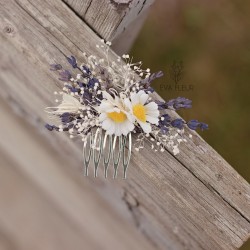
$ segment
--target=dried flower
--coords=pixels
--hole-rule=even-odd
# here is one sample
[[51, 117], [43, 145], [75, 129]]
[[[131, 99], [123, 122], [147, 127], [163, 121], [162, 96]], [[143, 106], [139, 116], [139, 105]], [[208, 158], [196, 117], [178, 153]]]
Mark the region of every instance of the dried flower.
[[[45, 109], [53, 119], [57, 118], [59, 126], [47, 124], [44, 126], [50, 131], [67, 132], [71, 138], [80, 137], [86, 143], [88, 133], [97, 128], [105, 130], [107, 134], [119, 136], [122, 135], [127, 135], [132, 132], [137, 134], [137, 138], [134, 146], [137, 152], [144, 147], [144, 142], [147, 141], [151, 144], [152, 149], [162, 151], [169, 149], [175, 154], [179, 153], [179, 144], [185, 141], [182, 136], [186, 127], [194, 130], [198, 128], [204, 130], [208, 128], [207, 124], [193, 120], [186, 123], [182, 118], [174, 119], [164, 111], [191, 108], [192, 104], [191, 100], [181, 97], [164, 102], [150, 99], [150, 94], [155, 90], [150, 86], [154, 80], [163, 76], [161, 71], [151, 74], [150, 69], [142, 70], [142, 62], [133, 63], [129, 55], [123, 55], [124, 63], [119, 56], [115, 60], [111, 60], [109, 56], [109, 47], [111, 43], [102, 41], [102, 45], [97, 45], [97, 48], [104, 51], [104, 58], [98, 58], [94, 55], [90, 55], [84, 54], [85, 60], [85, 64], [79, 64], [74, 56], [66, 57], [67, 61], [77, 73], [71, 73], [68, 69], [63, 69], [60, 64], [53, 64], [49, 66], [52, 71], [59, 71], [59, 80], [64, 81], [63, 91], [54, 93], [57, 95], [56, 101], [61, 103], [54, 107], [49, 107]], [[182, 70], [179, 66], [175, 68], [175, 80], [178, 81]], [[136, 75], [140, 75], [140, 79]]]
[[50, 66], [50, 70], [53, 71], [57, 71], [62, 69], [62, 66], [59, 64], [51, 64]]

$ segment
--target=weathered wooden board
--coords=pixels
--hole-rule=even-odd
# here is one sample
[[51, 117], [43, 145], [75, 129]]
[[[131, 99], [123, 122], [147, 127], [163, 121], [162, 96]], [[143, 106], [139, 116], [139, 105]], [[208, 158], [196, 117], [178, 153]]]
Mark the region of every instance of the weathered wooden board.
[[[81, 190], [89, 197], [91, 208], [96, 206], [95, 200], [105, 199], [98, 204], [106, 213], [112, 207], [108, 216], [109, 221], [113, 212], [117, 214], [114, 224], [118, 224], [120, 219], [120, 226], [128, 235], [124, 242], [130, 237], [128, 233], [129, 226], [124, 226], [124, 221], [128, 220], [133, 225], [132, 236], [137, 229], [144, 240], [137, 240], [138, 248], [149, 244], [154, 249], [237, 249], [250, 235], [249, 209], [250, 188], [246, 181], [241, 177], [208, 145], [195, 132], [193, 141], [189, 140], [190, 145], [182, 145], [180, 155], [174, 157], [169, 153], [153, 153], [149, 148], [149, 144], [140, 154], [134, 153], [128, 175], [128, 181], [85, 178], [77, 175], [81, 167], [81, 146], [61, 134], [50, 134], [43, 129], [43, 124], [46, 118], [43, 108], [50, 104], [53, 97], [53, 91], [57, 90], [60, 84], [57, 80], [57, 75], [49, 71], [48, 64], [56, 61], [61, 63], [65, 61], [64, 55], [74, 54], [79, 60], [83, 50], [89, 53], [99, 55], [100, 51], [96, 51], [95, 45], [98, 41], [98, 37], [59, 0], [51, 1], [39, 1], [35, 5], [32, 1], [22, 0], [10, 1], [4, 0], [0, 15], [1, 45], [0, 54], [1, 58], [0, 67], [1, 97], [21, 116], [20, 120], [35, 125], [37, 129], [26, 129], [25, 136], [38, 142], [33, 145], [37, 158], [41, 152], [40, 159], [46, 160], [54, 168], [45, 168], [40, 164], [33, 166], [32, 157], [20, 153], [17, 162], [15, 154], [22, 145], [22, 139], [17, 139], [14, 154], [11, 149], [12, 141], [5, 140], [1, 142], [1, 154], [10, 166], [20, 172], [19, 176], [28, 176], [33, 181], [26, 185], [36, 188], [43, 187], [43, 193], [52, 198], [44, 206], [59, 200], [58, 206], [72, 216], [71, 223], [83, 228], [85, 221], [80, 219], [89, 216], [89, 223], [98, 224], [95, 220], [96, 210], [85, 208], [89, 213], [85, 214], [80, 208], [84, 205], [83, 201], [75, 211], [69, 205], [75, 206], [78, 195]], [[16, 125], [11, 129], [0, 124], [1, 138], [9, 130], [14, 136], [19, 127], [19, 122], [11, 122]], [[51, 157], [48, 151], [41, 150], [40, 141], [44, 148], [54, 148], [58, 162]], [[79, 190], [71, 196], [69, 184], [77, 180]], [[7, 218], [0, 231], [8, 234], [11, 223]], [[6, 179], [18, 178], [11, 171], [1, 170]], [[96, 244], [103, 244], [104, 237], [96, 238]], [[62, 217], [54, 219], [64, 221], [54, 227], [62, 225], [67, 219]], [[67, 198], [64, 204], [61, 194], [67, 192]], [[17, 240], [18, 244], [28, 244], [25, 236], [22, 243]], [[56, 177], [58, 173], [62, 178], [58, 184]], [[85, 233], [89, 236], [93, 232], [87, 228]], [[94, 243], [90, 240], [89, 244], [94, 250]], [[13, 238], [17, 237], [16, 231], [12, 231]], [[107, 227], [108, 235], [114, 231]], [[11, 222], [15, 223], [18, 217], [14, 217]], [[13, 210], [12, 216], [16, 215], [17, 210]], [[0, 210], [0, 220], [4, 217]], [[112, 246], [116, 246], [114, 242], [109, 241]], [[12, 111], [0, 111], [4, 114]], [[0, 207], [3, 201], [0, 196]], [[78, 218], [79, 226], [74, 218]], [[122, 237], [118, 238], [123, 244]], [[2, 110], [10, 110], [6, 107]], [[23, 164], [17, 163], [23, 160]], [[53, 177], [50, 181], [50, 173]], [[69, 242], [74, 239], [68, 238]], [[54, 215], [52, 210], [50, 216]], [[133, 235], [131, 239], [133, 245]]]
[[153, 4], [154, 0], [62, 0], [71, 8], [98, 34], [103, 38], [110, 41], [114, 41], [112, 46], [116, 52], [121, 55], [122, 54], [128, 52], [142, 26], [147, 15], [149, 7]]
[[[21, 117], [17, 117], [9, 107], [0, 98], [0, 111], [4, 121], [1, 126], [0, 155], [1, 162], [0, 175], [0, 233], [8, 234], [7, 240], [18, 247], [12, 249], [23, 249], [27, 250], [40, 249], [52, 250], [59, 249], [110, 249], [110, 246], [115, 249], [151, 249], [146, 243], [141, 235], [125, 220], [118, 216], [115, 210], [102, 199], [88, 186], [83, 181], [77, 172], [69, 172], [65, 167], [65, 162], [41, 136], [34, 128], [27, 124]], [[137, 243], [140, 238], [140, 244]], [[6, 240], [6, 236], [2, 237]]]

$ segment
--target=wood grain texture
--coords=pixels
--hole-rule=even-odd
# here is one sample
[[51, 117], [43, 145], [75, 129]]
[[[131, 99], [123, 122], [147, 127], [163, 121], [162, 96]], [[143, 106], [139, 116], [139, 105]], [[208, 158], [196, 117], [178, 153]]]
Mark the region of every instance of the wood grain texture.
[[66, 4], [76, 12], [89, 26], [103, 38], [110, 41], [113, 40], [113, 47], [118, 54], [120, 55], [128, 52], [130, 48], [137, 36], [147, 16], [149, 7], [153, 4], [154, 0], [108, 0], [63, 0]]
[[[0, 176], [0, 195], [1, 205], [0, 220], [1, 224], [0, 229], [5, 235], [9, 235], [9, 242], [16, 244], [19, 249], [44, 249], [48, 250], [61, 249], [83, 249], [83, 245], [85, 249], [110, 249], [110, 246], [115, 249], [126, 249], [130, 248], [143, 249], [150, 249], [139, 233], [127, 222], [119, 217], [112, 207], [104, 202], [91, 188], [84, 184], [77, 173], [70, 173], [65, 170], [65, 163], [44, 140], [38, 135], [36, 130], [25, 123], [22, 118], [15, 116], [5, 102], [0, 101], [0, 111], [4, 118], [4, 122], [1, 128], [0, 157], [1, 161]], [[141, 239], [141, 243], [137, 245], [138, 239]], [[24, 227], [21, 231], [20, 227]]]
[[[51, 230], [55, 230], [58, 225], [64, 229], [63, 223], [68, 222], [84, 230], [85, 215], [84, 211], [88, 211], [88, 224], [93, 223], [92, 229], [98, 226], [98, 205], [108, 215], [107, 224], [112, 220], [118, 239], [127, 246], [125, 242], [138, 238], [136, 249], [148, 247], [154, 249], [238, 249], [250, 235], [249, 210], [250, 188], [246, 181], [208, 145], [195, 132], [192, 140], [188, 139], [189, 143], [181, 145], [181, 152], [177, 157], [168, 152], [164, 153], [152, 152], [148, 144], [142, 153], [133, 153], [127, 181], [98, 178], [85, 178], [79, 174], [82, 168], [81, 145], [62, 134], [50, 134], [42, 127], [47, 117], [43, 111], [45, 106], [51, 105], [54, 91], [59, 89], [61, 85], [57, 79], [57, 75], [49, 71], [48, 64], [55, 62], [61, 63], [65, 61], [64, 55], [74, 55], [80, 60], [82, 51], [100, 56], [101, 51], [96, 51], [97, 36], [59, 0], [51, 1], [45, 0], [35, 4], [31, 1], [23, 0], [9, 1], [5, 0], [0, 15], [1, 62], [0, 67], [1, 96], [5, 103], [11, 106], [20, 117], [20, 121], [11, 121], [12, 127], [1, 124], [1, 154], [11, 168], [1, 170], [5, 180], [16, 180], [21, 188], [24, 184], [23, 175], [29, 177], [26, 188], [35, 186], [32, 194], [51, 198], [40, 202], [45, 206], [55, 206], [68, 213], [56, 218]], [[28, 246], [25, 230], [20, 236], [11, 227], [11, 220], [8, 224], [8, 217], [12, 217], [12, 222], [15, 223], [22, 218], [15, 209], [6, 218], [1, 211], [6, 211], [10, 204], [4, 210], [0, 209], [0, 222], [5, 217], [5, 223], [1, 224], [0, 231], [15, 239], [14, 244]], [[22, 147], [24, 139], [9, 140], [6, 131], [15, 138], [15, 131], [19, 131], [22, 122], [35, 125], [35, 130], [24, 124], [20, 134], [24, 134], [34, 152], [30, 155], [17, 152]], [[111, 245], [116, 247], [116, 242], [108, 237], [114, 231], [107, 227], [107, 237], [92, 239], [93, 230], [87, 228], [80, 233], [87, 235], [89, 249], [93, 249], [108, 238]], [[89, 207], [80, 198], [82, 191], [90, 202]], [[40, 157], [40, 162], [46, 161], [46, 164], [38, 164], [34, 168], [34, 157]], [[1, 113], [8, 118], [9, 108], [1, 108]], [[67, 238], [69, 242], [76, 240], [80, 244], [78, 235]], [[6, 196], [6, 189], [10, 187], [5, 183], [1, 191]], [[44, 220], [41, 215], [41, 221], [31, 224], [36, 228]], [[46, 238], [57, 249], [61, 249], [51, 239]], [[72, 191], [71, 186], [77, 180], [78, 187]], [[127, 236], [124, 240], [118, 235], [124, 231]], [[25, 204], [32, 204], [26, 197]], [[18, 172], [19, 180], [13, 169]], [[54, 212], [53, 208], [50, 216], [53, 217]], [[24, 234], [24, 239], [17, 238]], [[66, 201], [62, 196], [66, 193]], [[14, 144], [15, 152], [11, 151]], [[131, 225], [124, 224], [127, 220]], [[2, 199], [0, 195], [1, 207]], [[115, 218], [110, 218], [115, 214]]]

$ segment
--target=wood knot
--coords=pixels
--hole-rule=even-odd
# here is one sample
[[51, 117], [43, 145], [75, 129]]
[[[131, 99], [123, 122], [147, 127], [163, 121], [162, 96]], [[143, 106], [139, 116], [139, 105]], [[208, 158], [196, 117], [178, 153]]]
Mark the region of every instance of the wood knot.
[[129, 7], [132, 1], [133, 0], [110, 0], [110, 2], [118, 12], [122, 12], [127, 10]]
[[139, 205], [139, 203], [137, 199], [131, 194], [126, 191], [124, 191], [122, 199], [124, 200], [127, 205], [130, 211], [133, 207], [138, 207]]
[[222, 174], [218, 173], [220, 174], [215, 174], [215, 175], [217, 179], [217, 181], [219, 181], [223, 179], [223, 178]]
[[10, 26], [6, 26], [6, 28], [5, 26], [3, 30], [4, 32], [5, 33], [10, 34], [14, 33], [14, 28]]

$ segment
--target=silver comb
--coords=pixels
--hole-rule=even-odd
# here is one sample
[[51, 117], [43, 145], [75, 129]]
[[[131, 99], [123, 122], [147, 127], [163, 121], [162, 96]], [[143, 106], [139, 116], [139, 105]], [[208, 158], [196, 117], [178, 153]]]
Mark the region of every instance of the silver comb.
[[122, 136], [107, 135], [102, 129], [98, 128], [95, 132], [91, 132], [88, 134], [83, 146], [83, 156], [85, 168], [85, 176], [88, 176], [89, 168], [91, 160], [92, 160], [94, 168], [94, 177], [97, 177], [98, 169], [102, 161], [103, 162], [104, 174], [105, 178], [107, 178], [109, 165], [113, 163], [113, 168], [114, 172], [113, 174], [113, 178], [116, 178], [118, 173], [118, 168], [121, 163], [123, 170], [123, 178], [126, 179], [126, 175], [130, 160], [131, 156], [132, 144], [132, 137], [130, 132], [127, 136], [121, 135]]

